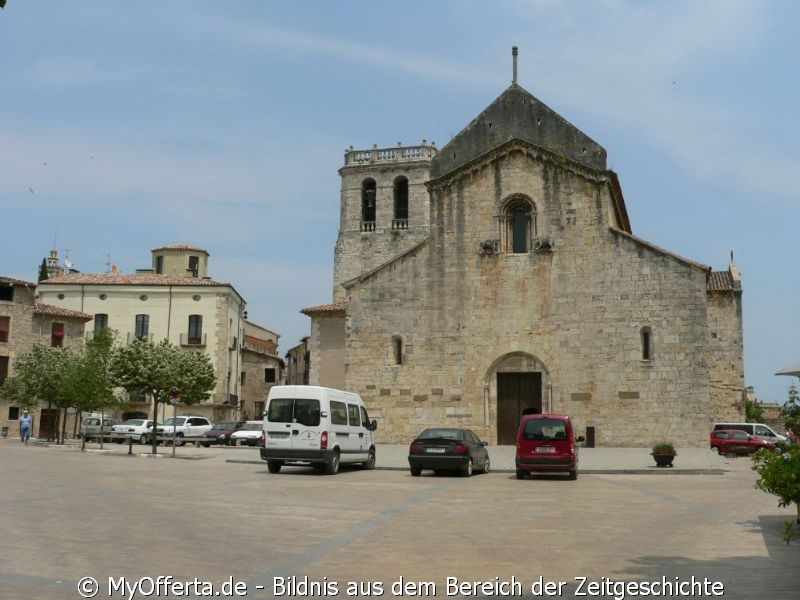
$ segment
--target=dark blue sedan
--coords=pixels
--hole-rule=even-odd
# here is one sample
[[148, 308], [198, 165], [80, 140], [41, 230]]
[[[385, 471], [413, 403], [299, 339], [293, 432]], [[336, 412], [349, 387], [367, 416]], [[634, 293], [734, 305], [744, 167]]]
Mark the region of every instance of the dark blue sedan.
[[488, 452], [486, 448], [488, 442], [482, 442], [475, 432], [468, 429], [448, 428], [431, 428], [423, 430], [410, 446], [408, 459], [412, 476], [419, 476], [423, 469], [431, 469], [435, 472], [446, 471], [458, 471], [464, 476], [468, 477], [472, 475], [474, 470], [484, 473], [490, 472], [490, 461]]

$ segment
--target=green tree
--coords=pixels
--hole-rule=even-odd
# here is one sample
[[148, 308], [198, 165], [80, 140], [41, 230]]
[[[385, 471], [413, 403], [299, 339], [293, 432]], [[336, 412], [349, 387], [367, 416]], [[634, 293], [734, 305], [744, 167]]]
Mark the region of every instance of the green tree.
[[763, 421], [763, 408], [757, 400], [750, 400], [749, 398], [745, 398], [745, 414], [746, 422], [751, 423], [758, 423]]
[[44, 257], [40, 266], [38, 278], [38, 283], [49, 278], [46, 259]]
[[[136, 339], [130, 344], [116, 348], [112, 354], [110, 369], [113, 384], [124, 389], [130, 393], [148, 394], [153, 400], [153, 421], [158, 421], [158, 408], [160, 403], [169, 403], [174, 396], [179, 396], [182, 403], [193, 404], [207, 398], [216, 384], [216, 379], [210, 359], [205, 353], [183, 350], [166, 340], [156, 343], [146, 339]], [[157, 452], [157, 438], [152, 435], [153, 453]]]
[[788, 393], [788, 398], [781, 409], [781, 414], [784, 420], [784, 424], [787, 431], [795, 432], [793, 434], [800, 434], [800, 395], [795, 384], [791, 384]]
[[82, 411], [98, 411], [105, 412], [105, 409], [120, 401], [115, 395], [110, 374], [110, 364], [117, 337], [115, 330], [105, 328], [97, 331], [92, 338], [86, 344], [83, 350], [68, 367], [64, 379], [65, 394], [68, 398], [65, 403]]
[[30, 409], [43, 403], [47, 403], [48, 408], [69, 406], [69, 395], [65, 383], [76, 359], [74, 352], [68, 348], [53, 348], [37, 342], [29, 353], [20, 354], [14, 362], [15, 376], [8, 386], [4, 385], [3, 392], [24, 408]]
[[784, 530], [784, 539], [788, 542], [800, 536], [796, 526], [800, 523], [800, 444], [780, 443], [778, 452], [762, 449], [753, 455], [753, 469], [758, 472], [759, 477], [755, 484], [757, 488], [777, 496], [779, 500], [779, 506], [788, 506], [794, 503], [798, 514], [795, 521], [787, 521]]

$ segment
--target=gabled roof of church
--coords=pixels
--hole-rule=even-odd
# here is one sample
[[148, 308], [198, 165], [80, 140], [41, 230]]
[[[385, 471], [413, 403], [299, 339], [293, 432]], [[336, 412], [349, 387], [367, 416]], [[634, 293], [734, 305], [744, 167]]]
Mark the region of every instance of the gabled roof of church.
[[448, 143], [431, 162], [430, 170], [432, 179], [440, 177], [464, 165], [512, 139], [521, 139], [597, 171], [606, 171], [606, 150], [581, 131], [516, 83], [512, 83], [506, 90]]

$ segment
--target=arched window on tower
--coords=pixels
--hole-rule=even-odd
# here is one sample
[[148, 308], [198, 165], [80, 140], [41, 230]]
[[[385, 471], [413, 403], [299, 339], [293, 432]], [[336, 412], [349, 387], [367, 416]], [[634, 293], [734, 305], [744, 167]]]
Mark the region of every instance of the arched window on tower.
[[408, 229], [408, 179], [403, 176], [395, 178], [394, 185], [394, 211], [392, 223], [392, 229]]
[[526, 253], [530, 252], [536, 232], [536, 212], [535, 207], [528, 197], [518, 196], [512, 198], [505, 203], [500, 216], [500, 226], [501, 246], [504, 252], [513, 253]]
[[363, 181], [361, 191], [361, 231], [368, 232], [374, 232], [375, 228], [376, 214], [376, 182], [371, 178]]

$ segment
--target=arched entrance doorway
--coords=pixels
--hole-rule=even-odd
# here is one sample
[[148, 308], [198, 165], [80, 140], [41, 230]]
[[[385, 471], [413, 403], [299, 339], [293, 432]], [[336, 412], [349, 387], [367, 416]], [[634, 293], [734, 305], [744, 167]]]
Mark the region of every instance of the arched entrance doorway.
[[543, 412], [548, 406], [545, 396], [545, 388], [549, 389], [549, 376], [543, 364], [533, 355], [522, 353], [504, 355], [494, 363], [487, 374], [487, 384], [494, 401], [497, 444], [504, 445], [512, 445], [516, 443], [516, 436], [520, 418], [524, 412]]

